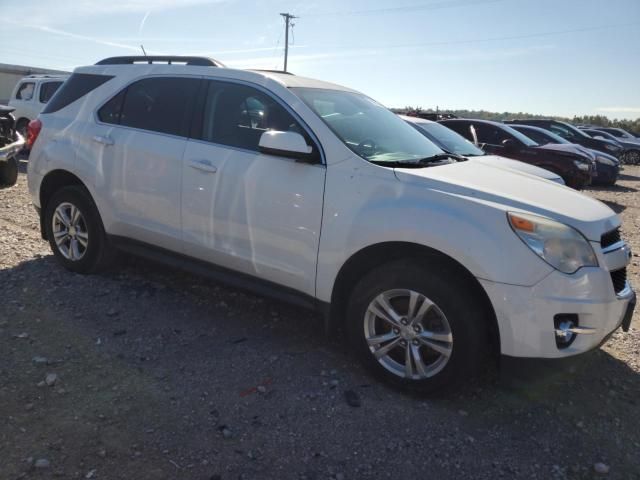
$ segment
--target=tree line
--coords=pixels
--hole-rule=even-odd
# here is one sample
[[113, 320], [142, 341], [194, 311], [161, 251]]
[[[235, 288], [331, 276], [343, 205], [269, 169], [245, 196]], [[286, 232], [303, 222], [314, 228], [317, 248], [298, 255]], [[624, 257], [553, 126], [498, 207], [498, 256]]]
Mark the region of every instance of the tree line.
[[574, 116], [573, 118], [554, 116], [532, 114], [523, 112], [494, 112], [483, 110], [444, 110], [424, 109], [420, 107], [408, 107], [398, 109], [393, 109], [394, 112], [399, 113], [411, 114], [424, 113], [452, 114], [462, 118], [472, 118], [496, 121], [512, 120], [519, 119], [546, 119], [550, 118], [571, 123], [575, 125], [588, 125], [621, 128], [630, 132], [640, 135], [640, 117], [634, 120], [620, 119], [610, 119], [606, 116], [602, 115], [596, 115]]

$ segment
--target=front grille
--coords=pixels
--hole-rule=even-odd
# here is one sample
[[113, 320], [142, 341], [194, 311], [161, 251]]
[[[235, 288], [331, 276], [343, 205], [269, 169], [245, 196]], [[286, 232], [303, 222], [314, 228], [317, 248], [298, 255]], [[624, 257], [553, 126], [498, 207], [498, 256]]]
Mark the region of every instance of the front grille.
[[627, 275], [626, 267], [622, 269], [610, 272], [611, 278], [615, 292], [618, 294], [623, 291], [626, 285]]
[[608, 247], [620, 241], [621, 239], [620, 232], [620, 228], [616, 228], [615, 230], [612, 230], [603, 234], [601, 238], [601, 246], [603, 249]]

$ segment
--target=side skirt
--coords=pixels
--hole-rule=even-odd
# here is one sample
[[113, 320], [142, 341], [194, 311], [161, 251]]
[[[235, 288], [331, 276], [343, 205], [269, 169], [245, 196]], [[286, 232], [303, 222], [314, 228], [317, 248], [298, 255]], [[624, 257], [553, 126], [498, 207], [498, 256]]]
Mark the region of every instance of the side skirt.
[[109, 235], [109, 240], [117, 249], [156, 262], [178, 269], [184, 270], [226, 285], [250, 292], [255, 294], [323, 313], [328, 312], [329, 308], [328, 304], [302, 292], [267, 281], [194, 258], [124, 237]]

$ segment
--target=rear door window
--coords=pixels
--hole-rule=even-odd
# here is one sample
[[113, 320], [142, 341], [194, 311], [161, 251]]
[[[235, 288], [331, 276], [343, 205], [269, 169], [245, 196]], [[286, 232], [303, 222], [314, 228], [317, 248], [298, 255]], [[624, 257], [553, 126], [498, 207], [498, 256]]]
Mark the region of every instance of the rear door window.
[[99, 118], [110, 123], [118, 123], [123, 126], [186, 137], [189, 129], [192, 108], [200, 82], [199, 78], [165, 77], [154, 77], [140, 80], [130, 85], [123, 94], [121, 108], [118, 113], [118, 101], [116, 97], [106, 104], [99, 112]]
[[35, 88], [35, 82], [23, 82], [18, 89], [16, 93], [16, 99], [26, 101], [30, 101], [33, 97], [34, 92]]
[[39, 97], [39, 101], [42, 103], [47, 103], [54, 94], [64, 82], [58, 81], [54, 82], [46, 82], [41, 84], [40, 88]]

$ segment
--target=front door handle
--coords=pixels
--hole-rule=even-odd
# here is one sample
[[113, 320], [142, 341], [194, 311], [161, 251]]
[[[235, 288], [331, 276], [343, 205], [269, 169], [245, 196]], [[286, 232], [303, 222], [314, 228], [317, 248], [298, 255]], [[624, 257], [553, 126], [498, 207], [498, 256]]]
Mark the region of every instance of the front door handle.
[[218, 168], [208, 160], [204, 159], [197, 160], [189, 160], [189, 166], [194, 169], [204, 172], [209, 173], [216, 173]]
[[114, 140], [110, 137], [108, 136], [96, 135], [93, 137], [93, 141], [94, 141], [101, 144], [106, 146], [114, 144]]

